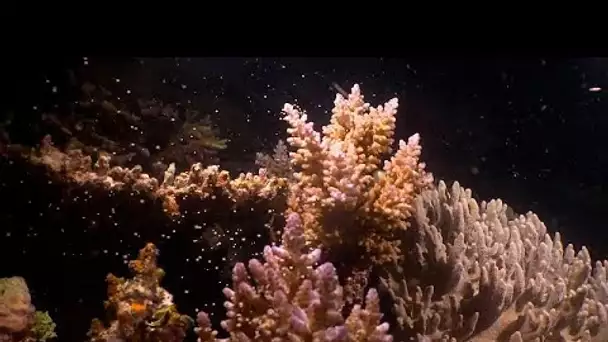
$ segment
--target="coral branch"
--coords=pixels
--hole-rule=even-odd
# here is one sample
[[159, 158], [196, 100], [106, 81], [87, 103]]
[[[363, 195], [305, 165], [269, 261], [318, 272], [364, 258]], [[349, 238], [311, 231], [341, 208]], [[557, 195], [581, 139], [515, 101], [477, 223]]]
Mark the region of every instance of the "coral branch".
[[200, 312], [197, 319], [199, 327], [195, 329], [201, 342], [208, 341], [277, 341], [281, 340], [300, 341], [367, 341], [390, 342], [392, 338], [388, 333], [388, 323], [381, 323], [382, 315], [379, 310], [379, 301], [376, 291], [372, 289], [368, 292], [365, 309], [357, 305], [345, 320], [341, 313], [344, 304], [342, 290], [332, 263], [317, 264], [321, 254], [318, 248], [307, 253], [303, 233], [303, 227], [299, 216], [293, 212], [288, 218], [283, 234], [281, 246], [267, 246], [264, 251], [264, 263], [254, 259], [250, 260], [248, 266], [249, 274], [244, 264], [238, 262], [233, 271], [233, 287], [223, 290], [226, 297], [227, 319], [222, 322], [222, 326], [229, 334], [229, 338], [217, 339], [218, 332], [211, 328], [208, 314]]
[[290, 186], [289, 205], [290, 210], [300, 214], [303, 219], [307, 240], [316, 245], [320, 244], [330, 248], [352, 244], [356, 247], [363, 245], [365, 251], [353, 253], [369, 257], [379, 263], [398, 259], [400, 253], [395, 234], [407, 227], [407, 219], [412, 213], [412, 205], [415, 195], [432, 183], [432, 176], [424, 171], [425, 165], [419, 162], [420, 154], [419, 135], [414, 135], [406, 142], [400, 141], [398, 151], [382, 165], [383, 158], [390, 152], [395, 128], [395, 116], [398, 105], [397, 98], [375, 108], [365, 102], [356, 84], [347, 98], [337, 94], [330, 124], [322, 129], [323, 135], [313, 129], [313, 123], [307, 121], [307, 115], [288, 104], [284, 107], [285, 119], [290, 125], [288, 142], [293, 149], [291, 159], [296, 171], [295, 180]]
[[102, 152], [94, 163], [91, 156], [84, 154], [82, 150], [76, 149], [64, 152], [54, 146], [51, 137], [47, 135], [43, 139], [39, 150], [18, 150], [18, 153], [32, 163], [46, 166], [52, 174], [58, 175], [79, 186], [90, 185], [96, 186], [109, 190], [131, 190], [146, 193], [155, 198], [160, 198], [163, 202], [167, 214], [176, 215], [180, 213], [177, 198], [187, 196], [198, 197], [202, 199], [219, 195], [225, 196], [236, 203], [245, 201], [249, 199], [271, 199], [284, 192], [287, 185], [287, 179], [267, 176], [265, 169], [260, 169], [257, 174], [249, 173], [243, 173], [233, 179], [227, 171], [222, 170], [216, 165], [204, 167], [199, 163], [193, 164], [188, 171], [177, 173], [175, 165], [171, 164], [165, 172], [163, 181], [143, 172], [140, 166], [129, 168], [118, 166], [111, 167], [112, 155]]

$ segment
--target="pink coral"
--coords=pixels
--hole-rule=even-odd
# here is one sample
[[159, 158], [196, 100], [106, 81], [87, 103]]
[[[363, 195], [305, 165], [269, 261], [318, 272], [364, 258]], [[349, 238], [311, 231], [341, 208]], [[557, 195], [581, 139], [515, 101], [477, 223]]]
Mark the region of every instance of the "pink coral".
[[306, 252], [302, 223], [298, 214], [290, 214], [282, 238], [282, 246], [267, 246], [264, 251], [264, 263], [254, 259], [249, 261], [249, 274], [244, 264], [238, 262], [233, 271], [233, 287], [223, 290], [228, 301], [224, 304], [228, 311], [226, 320], [222, 321], [222, 326], [229, 334], [229, 338], [221, 339], [216, 338], [218, 333], [211, 328], [209, 319], [206, 313], [200, 312], [197, 319], [199, 326], [196, 330], [200, 341], [277, 341], [281, 340], [298, 341], [365, 341], [392, 342], [392, 337], [386, 333], [389, 327], [387, 323], [382, 323], [378, 295], [373, 289], [368, 292], [366, 299], [366, 308], [356, 305], [345, 320], [341, 314], [344, 304], [342, 288], [339, 283], [335, 268], [330, 262], [317, 266], [321, 253], [319, 249]]

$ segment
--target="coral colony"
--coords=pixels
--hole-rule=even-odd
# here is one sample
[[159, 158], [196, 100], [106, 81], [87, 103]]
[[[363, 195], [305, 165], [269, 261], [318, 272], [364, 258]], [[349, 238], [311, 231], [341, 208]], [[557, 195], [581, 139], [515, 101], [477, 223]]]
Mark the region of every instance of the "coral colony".
[[[141, 167], [110, 166], [112, 155], [101, 153], [95, 162], [80, 149], [59, 150], [47, 136], [39, 149], [19, 153], [32, 163], [45, 166], [50, 174], [59, 174], [74, 186], [95, 186], [105, 190], [129, 188], [162, 200], [167, 215], [180, 216], [180, 204], [186, 197], [213, 198], [224, 196], [237, 205], [247, 205], [249, 199], [283, 198], [285, 226], [275, 243], [264, 248], [263, 259], [236, 263], [232, 271], [232, 286], [224, 289], [226, 316], [219, 327], [212, 327], [208, 314], [201, 311], [194, 320], [179, 313], [171, 295], [159, 285], [164, 272], [156, 266], [158, 250], [150, 243], [141, 249], [138, 259], [129, 263], [134, 276], [131, 280], [108, 276], [109, 298], [105, 306], [115, 314], [111, 322], [93, 321], [89, 336], [91, 341], [182, 341], [188, 330], [193, 328], [200, 341], [379, 341], [513, 341], [608, 341], [608, 261], [593, 261], [587, 249], [576, 250], [572, 245], [564, 245], [558, 232], [551, 236], [542, 221], [533, 213], [518, 215], [500, 200], [477, 202], [468, 188], [434, 179], [421, 160], [420, 135], [394, 143], [395, 115], [399, 104], [396, 98], [376, 108], [365, 102], [357, 84], [347, 96], [337, 94], [330, 123], [319, 131], [308, 121], [306, 114], [288, 103], [284, 108], [284, 119], [288, 124], [286, 144], [276, 148], [288, 162], [274, 163], [272, 171], [263, 168], [234, 178], [217, 166], [192, 165], [188, 171], [180, 172], [171, 164], [161, 180], [143, 172]], [[0, 302], [0, 340], [17, 341], [33, 339], [33, 309], [29, 305], [29, 295], [4, 290], [0, 295], [19, 299]], [[260, 156], [258, 165], [270, 165], [270, 159]]]

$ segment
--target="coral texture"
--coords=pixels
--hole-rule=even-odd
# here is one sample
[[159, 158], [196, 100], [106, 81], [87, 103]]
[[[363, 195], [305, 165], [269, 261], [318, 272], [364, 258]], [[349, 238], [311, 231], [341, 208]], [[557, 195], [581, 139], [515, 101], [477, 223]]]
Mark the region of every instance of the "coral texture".
[[45, 312], [35, 311], [35, 307], [31, 304], [31, 298], [26, 281], [21, 277], [11, 277], [9, 278], [0, 278], [0, 341], [7, 342], [26, 342], [45, 341], [57, 337], [54, 331], [55, 325], [49, 315]]
[[31, 298], [28, 287], [24, 279], [20, 277], [13, 277], [9, 278], [4, 278], [0, 279], [0, 333], [7, 334], [19, 333], [25, 331], [33, 322], [35, 309], [31, 302]]
[[383, 280], [384, 287], [391, 293], [399, 323], [394, 335], [398, 340], [439, 341], [585, 341], [599, 342], [608, 340], [608, 284], [606, 276], [606, 263], [597, 263], [593, 275], [591, 258], [585, 247], [577, 252], [572, 245], [564, 246], [558, 233], [552, 238], [539, 218], [532, 213], [517, 215], [500, 200], [478, 203], [472, 196], [472, 192], [454, 183], [450, 192], [442, 180], [435, 189], [425, 191], [416, 198], [416, 219], [404, 238], [411, 248], [403, 263], [398, 264], [391, 276]]
[[303, 228], [299, 215], [292, 213], [288, 218], [282, 238], [282, 246], [267, 246], [264, 251], [264, 263], [254, 259], [249, 261], [249, 274], [244, 264], [238, 262], [233, 271], [233, 287], [223, 290], [228, 302], [224, 303], [228, 311], [226, 320], [222, 321], [222, 326], [231, 336], [222, 340], [216, 337], [218, 333], [211, 328], [208, 315], [204, 312], [199, 312], [197, 320], [199, 325], [196, 329], [200, 342], [211, 341], [351, 341], [390, 342], [392, 338], [387, 332], [389, 327], [387, 323], [380, 323], [381, 317], [378, 294], [373, 288], [367, 293], [365, 309], [358, 305], [353, 308], [348, 317], [344, 319], [341, 312], [344, 304], [342, 290], [333, 265], [329, 263], [317, 265], [321, 252], [317, 248], [307, 253], [303, 233]]
[[[46, 137], [39, 151], [25, 151], [26, 158], [79, 185], [95, 184], [107, 190], [128, 188], [163, 198], [166, 212], [177, 213], [179, 196], [213, 197], [222, 194], [237, 202], [254, 198], [273, 198], [287, 188], [287, 221], [280, 246], [266, 246], [263, 262], [253, 259], [246, 265], [237, 263], [232, 272], [233, 287], [225, 289], [227, 316], [221, 326], [230, 336], [220, 339], [205, 312], [197, 314], [199, 341], [391, 341], [387, 323], [383, 323], [378, 292], [368, 289], [364, 307], [356, 304], [345, 319], [349, 292], [365, 293], [372, 267], [383, 275], [381, 282], [397, 318], [392, 333], [397, 341], [442, 342], [531, 341], [608, 342], [608, 261], [593, 262], [587, 249], [564, 246], [558, 233], [551, 237], [542, 221], [534, 214], [517, 215], [501, 201], [477, 202], [470, 191], [454, 183], [450, 190], [443, 181], [436, 185], [420, 160], [421, 148], [418, 134], [399, 142], [397, 151], [391, 155], [395, 128], [396, 98], [375, 109], [365, 102], [356, 84], [349, 94], [336, 96], [331, 122], [318, 133], [305, 114], [288, 104], [283, 108], [289, 127], [290, 162], [295, 172], [293, 177], [276, 176], [282, 172], [262, 169], [256, 174], [242, 174], [234, 180], [217, 166], [204, 167], [196, 163], [186, 172], [178, 173], [174, 164], [166, 168], [162, 181], [142, 172], [141, 168], [110, 167], [111, 156], [102, 152], [95, 163], [80, 150], [59, 151]], [[106, 330], [97, 320], [91, 331], [93, 340], [106, 341], [114, 337], [124, 340], [181, 340], [189, 320], [176, 312], [169, 294], [159, 286], [160, 273], [156, 267], [156, 248], [148, 244], [131, 267], [137, 276], [131, 281], [109, 276], [109, 306], [118, 316]], [[337, 267], [356, 265], [343, 286], [338, 282]], [[326, 250], [329, 262], [318, 265], [322, 260]], [[15, 150], [10, 146], [4, 146], [6, 154]]]
[[[354, 85], [347, 99], [338, 93], [335, 100], [330, 124], [322, 128], [322, 134], [314, 130], [313, 123], [307, 121], [307, 115], [287, 103], [284, 108], [285, 120], [290, 124], [288, 142], [294, 150], [290, 155], [295, 169], [295, 181], [290, 184], [288, 204], [290, 210], [302, 216], [307, 240], [313, 244], [333, 248], [339, 246], [353, 254], [371, 258], [375, 262], [381, 263], [398, 259], [400, 254], [399, 242], [394, 235], [407, 226], [407, 220], [413, 212], [412, 205], [415, 195], [432, 183], [432, 175], [424, 171], [425, 165], [419, 161], [421, 151], [418, 134], [413, 135], [407, 141], [399, 141], [398, 149], [389, 160], [383, 160], [391, 151], [395, 126], [395, 116], [398, 105], [396, 98], [389, 101], [383, 106], [373, 107], [365, 102], [358, 85]], [[362, 243], [364, 250], [359, 250]]]
[[160, 180], [145, 173], [139, 165], [129, 168], [118, 166], [111, 166], [112, 155], [100, 151], [98, 159], [94, 163], [91, 157], [79, 149], [63, 151], [54, 146], [51, 137], [47, 135], [43, 139], [39, 149], [25, 150], [16, 146], [9, 146], [15, 154], [20, 154], [34, 164], [43, 165], [54, 175], [58, 175], [77, 185], [93, 185], [109, 190], [131, 190], [148, 194], [152, 197], [162, 199], [165, 210], [168, 214], [175, 215], [180, 214], [177, 198], [181, 196], [189, 196], [202, 198], [213, 197], [218, 195], [225, 196], [236, 202], [241, 202], [248, 199], [273, 198], [285, 190], [287, 184], [286, 179], [268, 176], [265, 169], [259, 169], [257, 174], [251, 173], [243, 173], [233, 179], [228, 172], [220, 169], [217, 165], [204, 167], [199, 163], [193, 164], [188, 171], [177, 173], [175, 165], [171, 164], [164, 173], [164, 178]]
[[106, 329], [100, 320], [93, 320], [89, 335], [92, 342], [113, 341], [158, 341], [182, 341], [192, 323], [190, 318], [178, 312], [172, 300], [172, 295], [159, 285], [165, 272], [156, 265], [158, 251], [154, 245], [150, 243], [140, 250], [137, 260], [130, 261], [129, 266], [134, 275], [133, 279], [118, 278], [111, 274], [107, 276], [108, 286], [108, 299], [105, 303], [106, 308], [116, 317]]

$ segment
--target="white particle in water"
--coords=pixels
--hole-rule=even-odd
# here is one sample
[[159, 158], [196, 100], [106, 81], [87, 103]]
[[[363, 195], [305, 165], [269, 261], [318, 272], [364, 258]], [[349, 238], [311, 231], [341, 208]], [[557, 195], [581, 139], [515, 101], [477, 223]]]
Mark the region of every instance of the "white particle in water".
[[593, 87], [589, 88], [589, 91], [592, 92], [598, 92], [602, 90], [602, 88], [598, 87]]
[[53, 86], [52, 88], [52, 92], [55, 93], [57, 93], [58, 89], [57, 86]]

